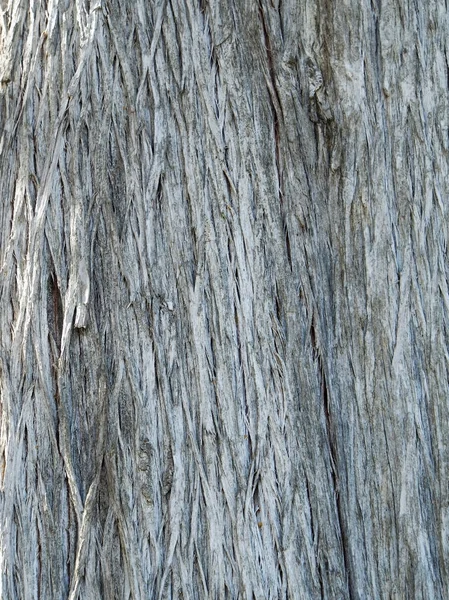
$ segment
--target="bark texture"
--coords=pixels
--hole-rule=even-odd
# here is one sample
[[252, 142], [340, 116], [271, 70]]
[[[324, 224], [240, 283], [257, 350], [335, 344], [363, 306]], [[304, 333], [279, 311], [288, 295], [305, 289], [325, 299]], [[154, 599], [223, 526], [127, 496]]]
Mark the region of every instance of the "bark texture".
[[348, 0], [336, 3], [329, 0], [152, 0], [0, 0], [0, 241], [1, 265], [0, 344], [0, 447], [1, 599], [163, 599], [167, 598], [444, 599], [448, 586], [449, 465], [448, 362], [448, 9], [444, 0]]

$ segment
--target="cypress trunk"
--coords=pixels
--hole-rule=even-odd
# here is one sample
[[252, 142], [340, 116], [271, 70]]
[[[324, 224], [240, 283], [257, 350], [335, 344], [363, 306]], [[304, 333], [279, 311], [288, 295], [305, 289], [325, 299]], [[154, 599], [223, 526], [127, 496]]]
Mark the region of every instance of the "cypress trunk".
[[448, 9], [444, 0], [347, 0], [338, 4], [325, 0], [120, 0], [0, 0], [0, 594], [3, 600], [186, 599], [443, 599], [448, 589], [449, 466], [448, 339]]

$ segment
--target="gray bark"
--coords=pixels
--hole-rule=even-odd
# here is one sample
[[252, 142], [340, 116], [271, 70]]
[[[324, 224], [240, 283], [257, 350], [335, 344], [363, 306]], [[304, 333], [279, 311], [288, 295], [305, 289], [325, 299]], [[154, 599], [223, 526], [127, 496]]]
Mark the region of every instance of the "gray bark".
[[448, 588], [448, 210], [448, 8], [443, 0], [250, 1], [106, 0], [73, 2], [1, 0], [0, 47], [0, 370], [0, 562], [2, 599], [325, 598], [444, 598]]

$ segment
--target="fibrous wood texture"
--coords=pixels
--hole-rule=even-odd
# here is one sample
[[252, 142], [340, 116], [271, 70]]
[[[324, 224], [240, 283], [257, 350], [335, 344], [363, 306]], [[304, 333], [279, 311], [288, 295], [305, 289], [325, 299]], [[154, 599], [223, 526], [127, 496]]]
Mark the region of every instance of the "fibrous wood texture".
[[1, 261], [0, 348], [0, 435], [1, 599], [326, 598], [444, 598], [448, 588], [448, 309], [448, 8], [442, 0], [345, 1], [111, 0], [2, 0], [0, 51], [0, 244]]

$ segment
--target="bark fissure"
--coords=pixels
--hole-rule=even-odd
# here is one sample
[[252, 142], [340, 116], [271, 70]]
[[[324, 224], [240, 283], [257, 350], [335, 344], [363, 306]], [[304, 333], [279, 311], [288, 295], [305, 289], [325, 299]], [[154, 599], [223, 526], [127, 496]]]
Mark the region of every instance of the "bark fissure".
[[352, 578], [351, 574], [352, 566], [352, 562], [348, 553], [348, 536], [346, 524], [343, 514], [343, 508], [341, 503], [340, 482], [338, 468], [339, 461], [338, 456], [338, 449], [335, 438], [335, 425], [331, 413], [328, 387], [326, 381], [326, 377], [322, 363], [321, 355], [318, 359], [322, 389], [322, 398], [324, 406], [324, 410], [326, 426], [326, 434], [330, 455], [330, 468], [335, 501], [338, 518], [338, 526], [341, 539], [341, 546], [345, 572], [347, 578], [349, 599], [351, 600], [355, 597], [352, 591]]

